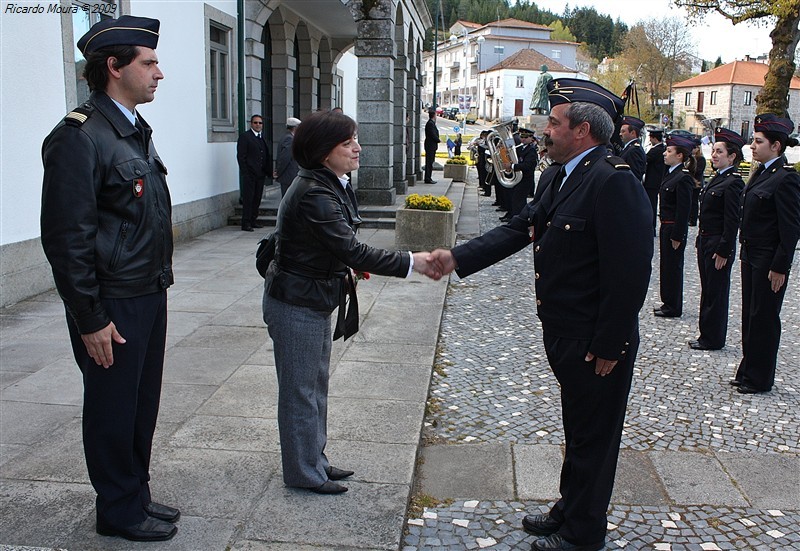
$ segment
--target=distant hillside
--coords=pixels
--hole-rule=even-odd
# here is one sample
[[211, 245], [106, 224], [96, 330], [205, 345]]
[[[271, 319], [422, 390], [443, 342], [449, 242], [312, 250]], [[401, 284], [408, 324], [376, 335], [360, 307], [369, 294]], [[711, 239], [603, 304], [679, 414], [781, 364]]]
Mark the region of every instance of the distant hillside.
[[[624, 38], [629, 28], [619, 20], [613, 21], [610, 16], [598, 13], [594, 8], [577, 8], [570, 10], [567, 6], [563, 14], [558, 15], [546, 10], [540, 9], [535, 3], [528, 0], [520, 0], [512, 6], [507, 0], [426, 0], [431, 14], [435, 18], [437, 14], [437, 2], [442, 6], [438, 24], [441, 32], [450, 28], [456, 21], [461, 20], [483, 24], [508, 18], [512, 18], [544, 25], [549, 25], [558, 20], [576, 37], [577, 41], [585, 44], [590, 55], [599, 60], [606, 56], [613, 57], [621, 51]], [[433, 30], [430, 29], [425, 49], [432, 49]]]

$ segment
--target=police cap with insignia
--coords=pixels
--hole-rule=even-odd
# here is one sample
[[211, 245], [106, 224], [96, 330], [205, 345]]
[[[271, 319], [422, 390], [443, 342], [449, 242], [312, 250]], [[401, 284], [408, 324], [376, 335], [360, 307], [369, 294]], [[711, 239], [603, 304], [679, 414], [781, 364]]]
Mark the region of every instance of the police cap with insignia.
[[104, 19], [92, 26], [89, 31], [80, 38], [77, 43], [78, 48], [84, 56], [89, 53], [106, 47], [123, 45], [134, 46], [141, 46], [156, 49], [159, 36], [160, 21], [156, 19], [124, 15], [117, 19]]
[[666, 144], [668, 146], [672, 146], [685, 148], [691, 151], [701, 143], [697, 140], [686, 136], [674, 134], [667, 137]]
[[551, 108], [564, 103], [584, 102], [598, 105], [606, 111], [613, 121], [617, 120], [619, 113], [624, 106], [624, 101], [613, 93], [596, 83], [587, 80], [567, 78], [552, 79], [547, 84], [548, 95]]
[[715, 128], [714, 141], [717, 142], [726, 142], [737, 146], [740, 148], [744, 147], [745, 143], [746, 143], [742, 136], [735, 132], [729, 129], [721, 127]]
[[518, 133], [519, 131], [519, 135], [521, 138], [535, 136], [535, 132], [532, 130], [525, 128], [519, 128]]
[[754, 129], [755, 132], [775, 132], [788, 136], [794, 131], [794, 123], [789, 118], [779, 117], [775, 114], [767, 113], [756, 116], [755, 120]]
[[621, 122], [622, 125], [627, 125], [634, 128], [639, 132], [644, 128], [645, 124], [641, 119], [635, 117], [629, 116], [623, 116]]

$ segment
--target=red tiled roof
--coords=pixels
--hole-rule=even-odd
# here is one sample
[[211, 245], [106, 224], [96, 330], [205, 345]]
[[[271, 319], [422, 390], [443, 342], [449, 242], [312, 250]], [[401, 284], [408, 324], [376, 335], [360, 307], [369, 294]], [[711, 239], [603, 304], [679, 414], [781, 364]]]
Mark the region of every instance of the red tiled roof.
[[[760, 87], [764, 85], [764, 79], [769, 68], [767, 64], [751, 61], [735, 61], [716, 68], [684, 81], [674, 84], [675, 88], [724, 85], [731, 84], [750, 85]], [[790, 89], [800, 89], [800, 78], [793, 76], [790, 85]]]
[[538, 71], [542, 65], [547, 65], [549, 71], [564, 72], [575, 72], [575, 69], [570, 68], [546, 56], [535, 50], [529, 49], [524, 49], [516, 52], [495, 65], [489, 68], [488, 71], [503, 69], [534, 70]]
[[527, 28], [551, 31], [554, 30], [544, 25], [537, 24], [512, 18], [491, 22], [484, 25], [487, 27], [510, 27]]
[[476, 23], [463, 20], [459, 20], [454, 24], [459, 24], [465, 27], [473, 28], [476, 29], [481, 27], [484, 25]]

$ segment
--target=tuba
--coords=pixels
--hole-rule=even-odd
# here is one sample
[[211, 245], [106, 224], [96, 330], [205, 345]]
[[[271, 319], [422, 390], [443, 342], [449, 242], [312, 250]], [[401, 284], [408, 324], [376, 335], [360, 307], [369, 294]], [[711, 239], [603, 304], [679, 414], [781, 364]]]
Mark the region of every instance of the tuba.
[[507, 188], [511, 188], [518, 184], [522, 178], [522, 173], [513, 171], [507, 172], [502, 169], [502, 166], [507, 163], [512, 164], [518, 162], [518, 157], [516, 151], [516, 146], [511, 128], [514, 122], [514, 120], [492, 127], [489, 134], [486, 138], [486, 146], [490, 154], [493, 170], [498, 181], [501, 185]]

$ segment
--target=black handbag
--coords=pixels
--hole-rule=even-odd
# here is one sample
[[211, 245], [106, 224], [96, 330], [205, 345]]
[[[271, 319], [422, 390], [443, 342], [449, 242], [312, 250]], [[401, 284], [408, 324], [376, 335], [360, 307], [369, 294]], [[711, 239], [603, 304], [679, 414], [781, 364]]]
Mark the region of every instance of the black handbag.
[[263, 237], [258, 243], [256, 254], [256, 268], [259, 274], [264, 278], [269, 265], [275, 257], [277, 236], [277, 232], [271, 232]]

